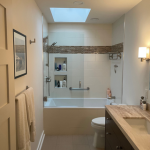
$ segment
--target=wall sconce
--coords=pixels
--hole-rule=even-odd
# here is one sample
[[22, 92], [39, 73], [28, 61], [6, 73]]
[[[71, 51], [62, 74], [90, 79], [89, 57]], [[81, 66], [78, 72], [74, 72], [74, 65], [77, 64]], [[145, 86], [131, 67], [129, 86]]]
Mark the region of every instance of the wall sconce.
[[146, 47], [139, 47], [138, 59], [139, 57], [141, 60], [142, 63], [143, 61], [144, 60], [149, 61], [150, 59], [150, 49]]
[[31, 41], [30, 39], [30, 44], [35, 43], [36, 43], [36, 42], [35, 38], [34, 41]]

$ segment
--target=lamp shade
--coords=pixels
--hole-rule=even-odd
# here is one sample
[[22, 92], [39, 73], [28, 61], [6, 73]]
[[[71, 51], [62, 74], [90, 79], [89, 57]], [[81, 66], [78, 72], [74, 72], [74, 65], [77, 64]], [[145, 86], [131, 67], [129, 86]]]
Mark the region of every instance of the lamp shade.
[[139, 47], [138, 59], [139, 58], [146, 58], [147, 56], [147, 47]]

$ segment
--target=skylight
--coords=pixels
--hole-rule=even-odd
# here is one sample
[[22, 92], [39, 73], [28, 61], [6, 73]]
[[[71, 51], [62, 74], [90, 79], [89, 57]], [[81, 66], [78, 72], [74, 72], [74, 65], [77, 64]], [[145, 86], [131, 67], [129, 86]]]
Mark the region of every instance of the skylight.
[[86, 20], [91, 10], [92, 9], [84, 8], [50, 8], [54, 21], [55, 22], [86, 22]]

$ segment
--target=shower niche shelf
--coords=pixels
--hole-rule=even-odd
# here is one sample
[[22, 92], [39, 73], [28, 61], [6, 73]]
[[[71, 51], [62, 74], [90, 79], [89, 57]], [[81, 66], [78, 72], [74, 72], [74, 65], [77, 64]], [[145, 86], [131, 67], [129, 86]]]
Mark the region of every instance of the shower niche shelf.
[[[55, 75], [54, 78], [55, 79], [54, 83], [54, 87], [58, 89], [66, 89], [67, 87], [67, 75]], [[55, 82], [56, 80], [56, 83], [58, 83], [59, 80], [59, 82], [62, 81], [62, 85], [63, 85], [64, 77], [66, 81], [66, 87], [57, 87], [57, 84], [56, 85]]]
[[[54, 71], [57, 72], [67, 72], [67, 57], [55, 57], [54, 60]], [[65, 61], [66, 67], [66, 71], [63, 71], [63, 65]], [[57, 71], [56, 68], [57, 66], [58, 68], [60, 64], [61, 66], [61, 70]]]

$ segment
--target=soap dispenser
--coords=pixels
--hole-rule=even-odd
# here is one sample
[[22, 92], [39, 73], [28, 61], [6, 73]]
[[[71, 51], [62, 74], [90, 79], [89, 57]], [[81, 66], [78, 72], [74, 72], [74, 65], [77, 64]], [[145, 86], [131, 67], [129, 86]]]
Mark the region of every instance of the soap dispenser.
[[144, 102], [144, 97], [142, 96], [140, 100], [140, 106], [142, 109], [143, 100]]
[[146, 106], [147, 108], [146, 101], [143, 101], [142, 106], [142, 108], [145, 112], [146, 110]]

